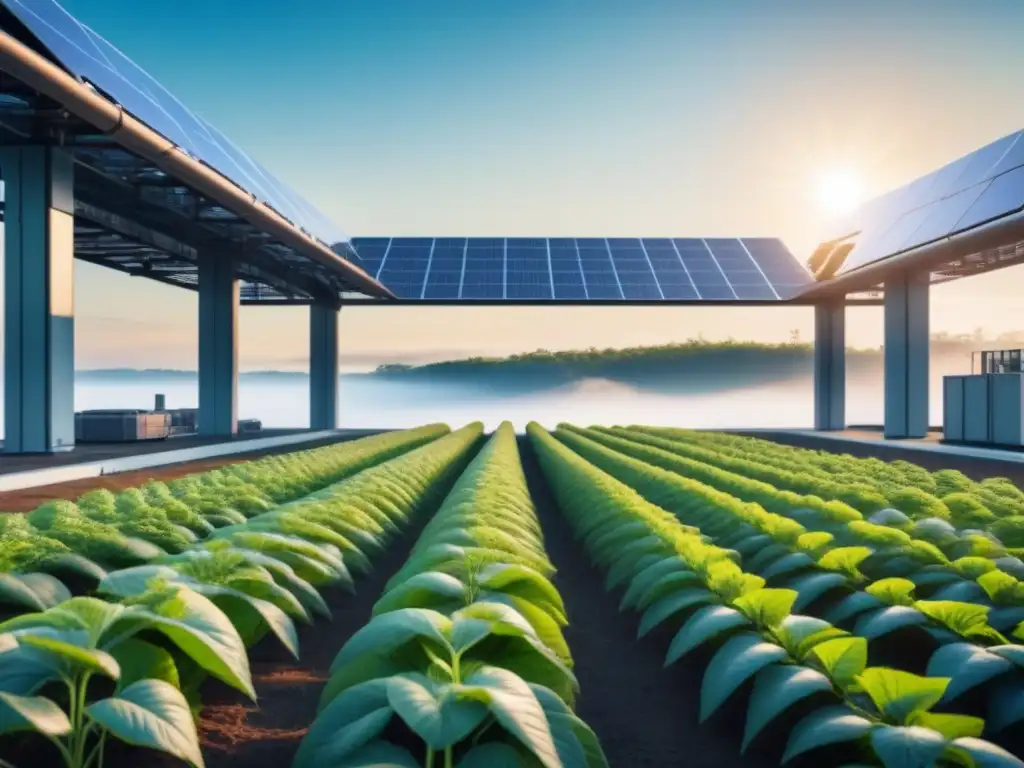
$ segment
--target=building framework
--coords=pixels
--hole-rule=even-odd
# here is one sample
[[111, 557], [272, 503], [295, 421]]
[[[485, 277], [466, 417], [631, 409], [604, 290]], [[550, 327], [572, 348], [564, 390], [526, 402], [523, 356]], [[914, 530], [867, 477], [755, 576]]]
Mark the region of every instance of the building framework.
[[55, 0], [0, 0], [0, 174], [3, 178], [5, 453], [49, 453], [74, 446], [74, 258], [199, 293], [199, 432], [225, 438], [237, 432], [238, 306], [308, 305], [310, 316], [310, 427], [335, 429], [338, 417], [338, 312], [343, 305], [408, 305], [813, 306], [815, 314], [814, 396], [816, 429], [835, 430], [845, 427], [845, 309], [851, 305], [884, 305], [885, 435], [892, 438], [922, 438], [928, 430], [928, 307], [930, 285], [1018, 264], [1024, 255], [1024, 131], [1002, 138], [864, 206], [803, 263], [778, 239], [675, 237], [599, 238], [347, 237], [316, 209], [187, 107], [101, 36], [69, 15]]

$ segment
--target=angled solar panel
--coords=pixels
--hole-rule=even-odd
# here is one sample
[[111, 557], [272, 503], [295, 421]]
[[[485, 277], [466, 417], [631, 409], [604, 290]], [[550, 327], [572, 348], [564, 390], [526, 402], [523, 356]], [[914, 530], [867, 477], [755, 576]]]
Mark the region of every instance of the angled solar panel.
[[54, 0], [0, 0], [46, 47], [55, 59], [77, 78], [87, 81], [124, 107], [128, 112], [174, 143], [188, 154], [212, 167], [312, 236], [329, 246], [349, 241], [347, 236], [292, 189], [283, 184], [207, 122], [193, 113], [156, 80], [106, 40], [72, 16]]
[[368, 271], [404, 300], [542, 303], [547, 302], [620, 302], [637, 303], [722, 301], [778, 301], [790, 298], [812, 283], [812, 277], [780, 241], [767, 238], [678, 238], [355, 238], [352, 243]]
[[835, 237], [854, 236], [855, 245], [840, 269], [841, 274], [1019, 212], [1024, 206], [1024, 130], [1002, 138], [958, 159], [935, 171], [869, 202], [835, 230]]

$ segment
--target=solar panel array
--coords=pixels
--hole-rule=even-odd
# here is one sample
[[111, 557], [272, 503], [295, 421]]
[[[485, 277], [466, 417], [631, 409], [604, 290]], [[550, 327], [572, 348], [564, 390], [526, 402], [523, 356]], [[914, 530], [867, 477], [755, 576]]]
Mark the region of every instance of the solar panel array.
[[115, 47], [87, 26], [79, 22], [54, 0], [0, 0], [49, 50], [58, 61], [75, 76], [91, 83], [122, 105], [128, 112], [171, 141], [194, 158], [204, 162], [275, 210], [294, 225], [328, 246], [345, 242], [349, 239], [324, 215], [287, 186], [283, 184], [207, 122], [189, 110], [163, 86]]
[[779, 240], [766, 238], [727, 239], [723, 238], [438, 238], [396, 237], [392, 238], [355, 238], [351, 241], [367, 270], [401, 299], [431, 301], [544, 302], [624, 301], [628, 302], [765, 300], [776, 301], [791, 298], [813, 281], [809, 273]]
[[836, 236], [844, 236], [859, 231], [855, 246], [839, 272], [844, 273], [891, 256], [970, 229], [1021, 210], [1024, 205], [1024, 131], [1018, 131], [970, 153], [927, 175], [867, 203], [850, 219], [842, 223]]

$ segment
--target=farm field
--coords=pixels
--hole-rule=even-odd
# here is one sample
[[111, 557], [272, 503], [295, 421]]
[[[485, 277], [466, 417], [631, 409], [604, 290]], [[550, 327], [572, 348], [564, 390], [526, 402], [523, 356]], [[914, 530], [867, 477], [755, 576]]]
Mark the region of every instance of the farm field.
[[458, 429], [434, 425], [238, 462], [166, 480], [140, 478], [136, 487], [99, 488], [0, 517], [0, 766], [427, 766], [796, 766], [1024, 766], [1024, 493], [1007, 479], [812, 450], [745, 436], [654, 427], [530, 427], [519, 437], [508, 423], [489, 435], [474, 423]]

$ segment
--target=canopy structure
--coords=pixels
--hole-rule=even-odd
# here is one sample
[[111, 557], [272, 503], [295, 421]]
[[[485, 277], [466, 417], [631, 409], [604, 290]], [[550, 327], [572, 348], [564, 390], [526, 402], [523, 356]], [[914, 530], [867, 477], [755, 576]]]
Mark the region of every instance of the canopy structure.
[[187, 288], [197, 288], [199, 255], [210, 252], [232, 261], [241, 285], [242, 301], [336, 302], [343, 292], [384, 297], [389, 293], [361, 269], [345, 234], [324, 215], [180, 101], [104, 38], [71, 16], [55, 0], [0, 0], [0, 144], [8, 146], [44, 145], [57, 148], [73, 159], [75, 256], [104, 266]]
[[612, 304], [776, 304], [790, 300], [813, 283], [813, 277], [780, 240], [768, 238], [612, 238], [377, 237], [355, 238], [352, 242], [368, 272], [394, 292], [398, 303], [427, 304]]
[[820, 283], [810, 295], [836, 294], [883, 283], [886, 276], [900, 271], [927, 272], [933, 284], [1022, 263], [1024, 254], [1024, 132], [1018, 130], [861, 206], [852, 216], [838, 224], [828, 239], [819, 245], [808, 262]]

